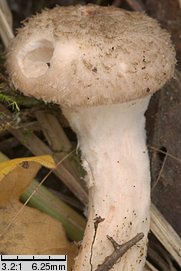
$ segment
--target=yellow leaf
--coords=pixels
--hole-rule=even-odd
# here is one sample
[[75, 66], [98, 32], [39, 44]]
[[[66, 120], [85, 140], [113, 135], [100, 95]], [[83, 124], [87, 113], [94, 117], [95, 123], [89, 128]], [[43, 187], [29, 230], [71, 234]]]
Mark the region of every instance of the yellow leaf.
[[0, 206], [4, 205], [5, 204], [11, 199], [18, 199], [19, 197], [25, 190], [30, 184], [42, 165], [47, 167], [50, 168], [54, 168], [55, 166], [54, 160], [53, 160], [51, 156], [47, 155], [32, 157], [25, 158], [21, 158], [10, 160], [0, 163]]
[[3, 162], [0, 163], [0, 181], [8, 174], [15, 169], [18, 165], [22, 166], [22, 168], [27, 169], [29, 168], [30, 164], [29, 162], [36, 162], [48, 168], [53, 168], [55, 167], [55, 163], [53, 159], [50, 155], [43, 155], [41, 156], [28, 157], [22, 158], [18, 158]]

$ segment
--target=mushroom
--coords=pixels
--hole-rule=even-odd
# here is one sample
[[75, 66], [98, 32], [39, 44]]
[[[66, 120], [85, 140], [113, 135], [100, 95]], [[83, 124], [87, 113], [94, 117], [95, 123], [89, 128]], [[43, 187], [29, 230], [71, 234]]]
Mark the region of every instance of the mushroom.
[[149, 219], [150, 199], [150, 168], [146, 144], [145, 125], [145, 114], [151, 95], [159, 89], [173, 76], [175, 63], [175, 52], [168, 33], [160, 27], [157, 21], [141, 13], [128, 11], [113, 7], [100, 7], [95, 5], [81, 6], [57, 7], [51, 10], [45, 10], [40, 14], [29, 19], [12, 42], [7, 61], [7, 66], [11, 79], [15, 86], [26, 95], [30, 95], [48, 102], [53, 102], [60, 105], [72, 128], [76, 132], [82, 157], [82, 163], [87, 173], [86, 180], [89, 190], [88, 220], [83, 241], [74, 269], [84, 271], [96, 271], [102, 265], [107, 257], [111, 255], [115, 249], [109, 238], [118, 243], [124, 243], [131, 239], [138, 233], [143, 233], [144, 237], [140, 240], [138, 244], [129, 249], [121, 259], [116, 261], [110, 269], [116, 271], [139, 271], [144, 269], [148, 233], [150, 225]]

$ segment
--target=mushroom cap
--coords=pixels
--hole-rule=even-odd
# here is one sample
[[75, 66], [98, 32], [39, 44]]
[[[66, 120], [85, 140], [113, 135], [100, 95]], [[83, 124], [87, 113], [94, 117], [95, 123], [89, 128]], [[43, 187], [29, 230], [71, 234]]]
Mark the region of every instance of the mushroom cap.
[[12, 81], [15, 86], [26, 95], [30, 95], [45, 101], [58, 103], [64, 107], [99, 105], [114, 103], [120, 103], [140, 98], [153, 93], [163, 86], [167, 80], [173, 76], [175, 63], [175, 51], [170, 39], [170, 35], [164, 30], [160, 26], [157, 21], [141, 13], [128, 11], [114, 7], [102, 7], [94, 5], [83, 6], [57, 7], [51, 10], [45, 10], [41, 13], [27, 20], [19, 31], [16, 37], [12, 42], [9, 52], [7, 62], [7, 67]]

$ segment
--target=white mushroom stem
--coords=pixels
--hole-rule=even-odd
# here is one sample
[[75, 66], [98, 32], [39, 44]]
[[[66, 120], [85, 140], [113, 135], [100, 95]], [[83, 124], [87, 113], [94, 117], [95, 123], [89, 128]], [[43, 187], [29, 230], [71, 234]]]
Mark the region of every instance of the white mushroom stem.
[[[64, 113], [73, 129], [77, 133], [79, 146], [81, 150], [83, 165], [87, 172], [87, 179], [89, 190], [89, 198], [88, 221], [80, 253], [77, 258], [74, 270], [79, 271], [95, 271], [99, 265], [103, 263], [106, 257], [110, 255], [114, 249], [111, 243], [107, 238], [106, 235], [113, 237], [118, 244], [126, 242], [132, 238], [138, 233], [144, 233], [144, 238], [136, 245], [131, 248], [111, 270], [118, 271], [139, 271], [144, 269], [147, 241], [147, 236], [150, 224], [149, 219], [150, 197], [150, 175], [149, 160], [146, 146], [145, 125], [145, 119], [144, 114], [146, 110], [150, 97], [148, 97], [122, 104], [97, 106], [72, 109], [64, 109]], [[103, 221], [99, 223], [96, 222], [96, 217]], [[95, 226], [98, 227], [95, 233]]]

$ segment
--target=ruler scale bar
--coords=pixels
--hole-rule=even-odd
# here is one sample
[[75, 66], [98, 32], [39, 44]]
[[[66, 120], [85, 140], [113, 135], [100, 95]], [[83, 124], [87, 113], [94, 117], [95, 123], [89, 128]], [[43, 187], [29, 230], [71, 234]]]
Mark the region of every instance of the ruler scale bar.
[[[33, 256], [25, 255], [1, 255], [1, 261], [66, 261], [67, 259], [66, 260], [66, 255], [56, 255], [52, 256], [38, 255], [34, 255], [36, 256], [32, 255]], [[65, 258], [59, 258], [63, 256]]]
[[67, 256], [65, 255], [1, 255], [0, 258], [0, 270], [8, 271], [12, 270], [21, 271], [32, 271], [36, 270], [37, 271], [46, 270], [55, 271], [59, 271], [64, 270], [62, 271], [67, 271]]

